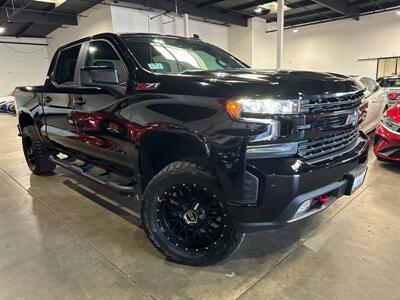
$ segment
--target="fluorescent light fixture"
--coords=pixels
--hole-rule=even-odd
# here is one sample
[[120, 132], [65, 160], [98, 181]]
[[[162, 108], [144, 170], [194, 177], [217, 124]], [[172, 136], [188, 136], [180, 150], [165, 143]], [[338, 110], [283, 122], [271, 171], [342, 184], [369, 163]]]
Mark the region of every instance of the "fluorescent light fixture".
[[4, 33], [5, 32], [5, 28], [4, 27], [0, 27], [0, 34]]
[[66, 1], [68, 0], [36, 0], [34, 1], [41, 2], [50, 3], [54, 3], [56, 7], [60, 5]]
[[[278, 4], [276, 0], [275, 2], [271, 2], [266, 4], [261, 5], [260, 7], [262, 7], [262, 8], [270, 11], [270, 13], [276, 13], [278, 8]], [[284, 5], [284, 10], [286, 10], [291, 9], [288, 6]]]
[[296, 28], [291, 31], [294, 33], [298, 33], [300, 31], [298, 30], [300, 29]]
[[395, 12], [397, 13], [396, 14], [400, 16], [400, 10], [399, 10]]
[[262, 13], [263, 9], [263, 8], [259, 6], [260, 7], [258, 7], [253, 11], [259, 14]]

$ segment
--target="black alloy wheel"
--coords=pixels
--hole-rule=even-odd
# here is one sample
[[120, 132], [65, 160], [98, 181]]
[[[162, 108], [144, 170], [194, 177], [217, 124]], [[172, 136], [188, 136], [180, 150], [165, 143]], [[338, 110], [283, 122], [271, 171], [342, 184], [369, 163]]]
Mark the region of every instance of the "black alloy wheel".
[[223, 210], [223, 205], [216, 199], [216, 195], [202, 185], [182, 183], [173, 186], [164, 192], [164, 196], [160, 197], [157, 215], [158, 224], [166, 237], [177, 246], [188, 251], [200, 251], [209, 247], [218, 242], [223, 235], [228, 223], [227, 216]]
[[176, 161], [162, 169], [150, 182], [146, 188], [144, 193], [141, 214], [145, 231], [150, 240], [159, 251], [172, 261], [183, 264], [197, 266], [213, 265], [222, 262], [236, 252], [243, 240], [245, 234], [236, 232], [227, 210], [225, 196], [220, 187], [214, 171], [208, 164], [194, 161]]

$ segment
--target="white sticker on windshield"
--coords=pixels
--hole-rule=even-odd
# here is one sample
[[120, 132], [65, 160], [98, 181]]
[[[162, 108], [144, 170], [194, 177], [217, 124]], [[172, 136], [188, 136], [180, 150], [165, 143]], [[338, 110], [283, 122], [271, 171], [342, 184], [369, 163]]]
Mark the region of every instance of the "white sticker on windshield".
[[163, 64], [161, 63], [148, 63], [149, 68], [152, 70], [163, 70], [164, 68], [163, 69]]

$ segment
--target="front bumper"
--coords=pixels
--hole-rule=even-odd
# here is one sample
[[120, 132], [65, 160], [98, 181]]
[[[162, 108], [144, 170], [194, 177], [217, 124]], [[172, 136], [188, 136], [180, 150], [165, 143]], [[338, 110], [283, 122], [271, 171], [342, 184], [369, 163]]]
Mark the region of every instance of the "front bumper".
[[[238, 205], [229, 205], [229, 211], [238, 231], [250, 232], [281, 227], [319, 212], [327, 208], [340, 197], [344, 195], [350, 195], [354, 178], [353, 173], [358, 170], [366, 169], [369, 141], [368, 136], [363, 136], [362, 141], [350, 152], [340, 158], [323, 166], [314, 167], [297, 158], [251, 160], [247, 161], [246, 172], [258, 178], [257, 188], [258, 187], [257, 201], [255, 205], [242, 206]], [[299, 208], [309, 199], [312, 203], [310, 209], [299, 215]], [[314, 202], [319, 196], [329, 196], [329, 200], [325, 202]]]
[[384, 159], [396, 161], [400, 161], [400, 134], [390, 130], [385, 127], [381, 123], [377, 126], [376, 130], [374, 144], [374, 152], [376, 156]]

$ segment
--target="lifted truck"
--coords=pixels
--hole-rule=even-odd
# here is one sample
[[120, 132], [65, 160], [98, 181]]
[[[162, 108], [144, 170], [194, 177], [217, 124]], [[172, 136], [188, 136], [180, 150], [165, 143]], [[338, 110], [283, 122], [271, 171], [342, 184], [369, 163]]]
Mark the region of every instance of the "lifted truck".
[[328, 73], [253, 70], [223, 50], [196, 39], [148, 34], [101, 34], [80, 40], [60, 48], [53, 58], [44, 87], [18, 87], [16, 94], [20, 132], [27, 164], [35, 175], [51, 175], [57, 164], [121, 193], [133, 195], [142, 202], [141, 215], [146, 234], [157, 249], [176, 262], [192, 265], [207, 265], [221, 262], [237, 250], [246, 232], [280, 227], [322, 211], [343, 195], [349, 195], [362, 184], [365, 176], [369, 140], [359, 129], [359, 108], [364, 96], [363, 89], [349, 77]]

